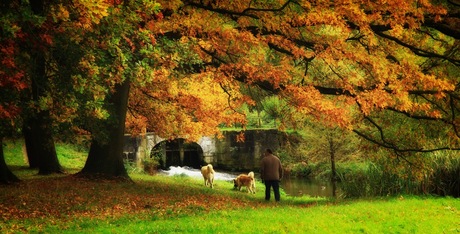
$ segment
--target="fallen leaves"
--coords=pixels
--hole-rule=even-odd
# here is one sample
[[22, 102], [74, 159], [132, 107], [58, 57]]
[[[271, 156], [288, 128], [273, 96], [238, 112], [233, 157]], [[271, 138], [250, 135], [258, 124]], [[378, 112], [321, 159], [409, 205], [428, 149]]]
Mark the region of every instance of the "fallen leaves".
[[[267, 204], [243, 198], [234, 197], [218, 193], [205, 193], [198, 187], [181, 187], [175, 183], [171, 184], [152, 181], [136, 181], [132, 183], [109, 181], [93, 181], [69, 176], [67, 177], [41, 179], [25, 181], [15, 186], [6, 186], [0, 187], [0, 223], [6, 223], [10, 220], [41, 219], [47, 219], [48, 223], [58, 220], [64, 221], [73, 218], [80, 218], [103, 219], [142, 213], [158, 217], [171, 217], [179, 215], [184, 215], [221, 209], [235, 209], [245, 207], [256, 207], [267, 206]], [[10, 229], [18, 230], [20, 229], [10, 226]]]

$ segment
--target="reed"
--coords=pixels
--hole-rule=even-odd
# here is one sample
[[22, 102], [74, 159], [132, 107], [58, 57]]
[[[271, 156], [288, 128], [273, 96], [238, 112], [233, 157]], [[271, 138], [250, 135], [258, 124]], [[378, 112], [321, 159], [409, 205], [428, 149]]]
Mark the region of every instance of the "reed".
[[439, 153], [434, 155], [433, 159], [431, 161], [431, 165], [430, 170], [425, 179], [422, 183], [422, 188], [429, 193], [443, 196], [447, 196], [460, 197], [460, 157], [452, 153], [447, 153], [441, 154]]
[[352, 198], [363, 197], [390, 196], [395, 196], [403, 194], [421, 195], [426, 194], [446, 196], [460, 197], [460, 157], [451, 152], [441, 152], [425, 158], [416, 168], [414, 165], [398, 162], [397, 164], [391, 159], [385, 159], [381, 158], [368, 163], [366, 167], [357, 168], [345, 170], [339, 170], [340, 187], [344, 197]]

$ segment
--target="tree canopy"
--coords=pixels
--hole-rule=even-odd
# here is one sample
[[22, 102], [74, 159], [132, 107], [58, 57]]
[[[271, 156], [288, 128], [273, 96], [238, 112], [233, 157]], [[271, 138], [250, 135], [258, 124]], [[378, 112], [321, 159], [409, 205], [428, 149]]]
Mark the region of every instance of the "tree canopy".
[[165, 36], [180, 38], [195, 42], [196, 53], [200, 54], [208, 70], [212, 69], [220, 78], [217, 82], [240, 82], [261, 87], [284, 98], [301, 113], [327, 125], [338, 125], [352, 130], [364, 138], [381, 146], [401, 152], [408, 151], [427, 151], [443, 149], [459, 149], [458, 114], [459, 109], [458, 96], [459, 55], [458, 50], [459, 29], [458, 4], [452, 1], [303, 1], [287, 0], [281, 1], [177, 1], [161, 2], [165, 19], [155, 25], [155, 31], [163, 31]]

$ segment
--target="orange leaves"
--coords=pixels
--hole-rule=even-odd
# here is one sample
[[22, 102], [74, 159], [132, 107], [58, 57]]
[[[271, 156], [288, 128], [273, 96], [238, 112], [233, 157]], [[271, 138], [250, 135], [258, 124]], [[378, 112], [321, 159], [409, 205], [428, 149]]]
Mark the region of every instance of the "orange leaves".
[[123, 36], [123, 38], [127, 43], [131, 49], [131, 52], [134, 52], [136, 48], [136, 47], [132, 40], [123, 35], [122, 38]]
[[335, 101], [324, 96], [320, 94], [318, 90], [311, 86], [302, 87], [288, 86], [283, 94], [290, 100], [291, 104], [297, 108], [299, 112], [305, 115], [313, 116], [315, 119], [323, 124], [330, 126], [340, 126], [345, 128], [349, 127], [352, 121], [352, 114], [347, 106], [348, 105], [347, 100], [341, 101], [343, 100]]
[[71, 20], [70, 19], [70, 13], [66, 7], [62, 4], [59, 4], [55, 6], [51, 6], [51, 17], [52, 17], [54, 22], [67, 21]]
[[123, 0], [106, 0], [107, 3], [111, 5], [119, 5], [123, 3]]
[[270, 43], [278, 46], [281, 48], [285, 48], [293, 54], [294, 59], [299, 59], [307, 57], [312, 57], [316, 54], [314, 52], [304, 47], [300, 47], [294, 43], [294, 42], [283, 37], [281, 37], [272, 35], [267, 37], [263, 39], [266, 43]]
[[244, 142], [245, 141], [245, 137], [244, 132], [240, 132], [236, 137], [236, 142]]
[[420, 71], [419, 65], [410, 61], [403, 61], [400, 68], [404, 71], [403, 75], [405, 84], [413, 90], [430, 90], [442, 92], [453, 91], [455, 88], [454, 82], [449, 80], [442, 76], [437, 76], [433, 74], [426, 74]]
[[145, 134], [148, 124], [148, 120], [146, 117], [142, 116], [134, 116], [130, 113], [128, 113], [126, 119], [126, 130], [124, 131], [131, 133], [133, 136], [141, 134]]
[[370, 115], [370, 113], [376, 110], [379, 110], [389, 106], [393, 106], [395, 101], [392, 97], [392, 95], [383, 90], [377, 89], [376, 90], [372, 90], [360, 93], [356, 100], [363, 114], [366, 116]]

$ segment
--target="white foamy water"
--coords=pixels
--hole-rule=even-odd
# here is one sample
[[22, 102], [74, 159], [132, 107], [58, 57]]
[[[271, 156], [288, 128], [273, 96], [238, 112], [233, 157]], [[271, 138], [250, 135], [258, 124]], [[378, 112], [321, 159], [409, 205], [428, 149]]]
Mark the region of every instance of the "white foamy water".
[[[166, 174], [170, 176], [177, 175], [184, 175], [192, 177], [201, 178], [202, 178], [202, 175], [200, 170], [185, 166], [184, 167], [176, 166], [172, 166], [167, 170], [160, 170], [160, 173]], [[217, 180], [223, 180], [225, 181], [232, 180], [237, 176], [232, 174], [219, 172], [215, 170], [214, 179]]]

